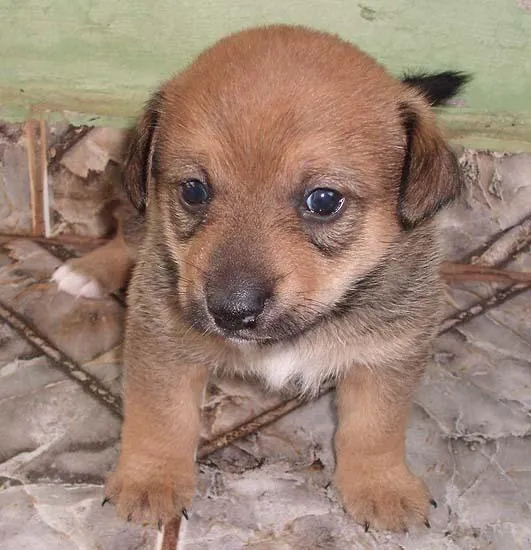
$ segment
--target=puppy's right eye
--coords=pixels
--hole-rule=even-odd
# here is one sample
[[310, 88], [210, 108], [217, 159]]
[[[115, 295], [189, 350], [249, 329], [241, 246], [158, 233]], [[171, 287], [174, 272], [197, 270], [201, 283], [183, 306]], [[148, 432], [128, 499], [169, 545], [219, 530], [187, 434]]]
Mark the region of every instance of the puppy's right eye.
[[345, 199], [339, 192], [328, 188], [317, 188], [307, 195], [305, 203], [308, 212], [322, 218], [327, 218], [338, 212], [343, 206]]
[[197, 179], [191, 179], [182, 183], [180, 187], [180, 195], [183, 202], [186, 206], [196, 207], [207, 203], [210, 199], [210, 190], [206, 184]]

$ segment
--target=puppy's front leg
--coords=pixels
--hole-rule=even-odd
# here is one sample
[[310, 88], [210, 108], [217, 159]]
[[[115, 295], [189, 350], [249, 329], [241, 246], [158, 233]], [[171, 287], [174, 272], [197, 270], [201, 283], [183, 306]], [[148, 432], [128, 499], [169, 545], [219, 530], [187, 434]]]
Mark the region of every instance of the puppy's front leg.
[[204, 366], [179, 362], [169, 340], [148, 332], [145, 326], [140, 330], [129, 327], [124, 356], [124, 423], [122, 429], [121, 452], [117, 468], [106, 483], [106, 497], [115, 505], [120, 516], [140, 522], [165, 522], [178, 515], [191, 504], [195, 486], [195, 454], [200, 431], [200, 408], [208, 373]]
[[416, 386], [416, 380], [403, 381], [396, 378], [399, 374], [374, 373], [368, 368], [354, 367], [338, 385], [337, 394], [338, 427], [335, 438], [336, 460], [335, 483], [340, 492], [347, 511], [367, 529], [371, 525], [381, 529], [406, 530], [409, 524], [423, 523], [429, 525], [426, 520], [429, 501], [429, 493], [423, 481], [412, 474], [405, 462], [405, 432], [409, 410], [412, 386]]

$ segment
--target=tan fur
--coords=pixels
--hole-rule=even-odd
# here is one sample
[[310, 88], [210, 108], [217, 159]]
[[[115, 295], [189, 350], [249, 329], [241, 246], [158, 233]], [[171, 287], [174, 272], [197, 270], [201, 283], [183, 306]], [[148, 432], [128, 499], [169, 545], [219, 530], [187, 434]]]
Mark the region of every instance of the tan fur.
[[[121, 458], [106, 490], [122, 515], [150, 521], [169, 518], [177, 508], [189, 505], [194, 485], [193, 457], [198, 436], [200, 401], [208, 373], [218, 369], [259, 376], [272, 387], [296, 386], [302, 392], [313, 393], [326, 378], [339, 381], [336, 484], [347, 509], [357, 521], [395, 530], [425, 520], [429, 491], [407, 470], [404, 454], [404, 436], [410, 400], [420, 378], [438, 318], [440, 294], [437, 247], [432, 215], [459, 190], [455, 161], [438, 132], [427, 102], [418, 93], [388, 75], [376, 62], [351, 45], [329, 35], [294, 27], [277, 26], [250, 30], [226, 38], [200, 56], [189, 68], [163, 86], [148, 104], [133, 138], [125, 172], [125, 186], [134, 205], [145, 213], [145, 226], [135, 222], [133, 234], [145, 231], [130, 287], [124, 364], [125, 410]], [[230, 335], [215, 324], [208, 306], [208, 292], [222, 292], [242, 273], [274, 288], [253, 328]], [[304, 192], [319, 187], [334, 188], [346, 197], [342, 214], [326, 222], [309, 217], [303, 208]], [[213, 191], [210, 203], [193, 212], [184, 207], [179, 196], [183, 182], [191, 178], [207, 181]]]
[[74, 282], [74, 288], [69, 290], [73, 294], [78, 294], [83, 284], [87, 282], [93, 281], [96, 295], [90, 297], [102, 297], [125, 287], [130, 278], [132, 269], [136, 261], [139, 247], [144, 234], [143, 220], [136, 213], [128, 201], [123, 201], [122, 205], [115, 209], [114, 215], [117, 221], [117, 230], [115, 236], [104, 245], [80, 258], [69, 259], [65, 264], [66, 270], [62, 268], [63, 276], [57, 278], [57, 271], [54, 277], [61, 288], [64, 283], [64, 277], [68, 278], [70, 273], [80, 276]]
[[[195, 450], [197, 446], [200, 428], [200, 406], [208, 376], [206, 366], [175, 364], [172, 360], [172, 347], [164, 347], [165, 341], [150, 331], [157, 328], [155, 322], [152, 327], [137, 326], [134, 320], [130, 320], [127, 325], [126, 338], [128, 342], [124, 356], [125, 365], [135, 364], [138, 368], [134, 374], [126, 377], [124, 387], [125, 418], [122, 430], [121, 453], [116, 472], [107, 481], [106, 494], [116, 504], [119, 515], [137, 521], [166, 522], [174, 518], [175, 514], [189, 506], [195, 489]], [[168, 378], [167, 373], [174, 369], [180, 371], [178, 376]], [[139, 341], [136, 336], [140, 331], [144, 337]]]
[[428, 511], [429, 493], [425, 484], [411, 473], [405, 462], [405, 434], [410, 396], [407, 390], [398, 391], [391, 377], [377, 375], [364, 367], [350, 371], [340, 382], [337, 389], [337, 408], [339, 424], [335, 439], [335, 445], [337, 461], [334, 481], [341, 490], [345, 507], [357, 521], [365, 525], [394, 530], [406, 530], [410, 524], [425, 522]]
[[81, 258], [72, 259], [68, 262], [74, 270], [81, 269], [85, 275], [96, 278], [100, 284], [103, 292], [107, 294], [111, 293], [125, 286], [129, 279], [134, 262], [134, 258], [130, 255], [122, 233], [118, 232], [114, 238], [101, 247]]

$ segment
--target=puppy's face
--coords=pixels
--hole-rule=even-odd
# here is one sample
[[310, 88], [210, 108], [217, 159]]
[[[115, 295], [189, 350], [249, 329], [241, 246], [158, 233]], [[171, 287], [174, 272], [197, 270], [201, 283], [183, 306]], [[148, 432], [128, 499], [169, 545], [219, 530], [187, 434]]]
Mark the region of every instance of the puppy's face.
[[383, 260], [400, 233], [429, 217], [455, 193], [455, 163], [436, 130], [427, 105], [416, 94], [391, 77], [371, 59], [337, 38], [302, 29], [275, 27], [244, 32], [224, 40], [200, 56], [188, 70], [165, 85], [148, 106], [131, 151], [126, 179], [132, 197], [140, 208], [146, 199], [155, 214], [151, 218], [162, 232], [168, 255], [178, 268], [176, 291], [185, 318], [197, 329], [234, 340], [273, 342], [293, 337], [341, 307], [347, 291]]

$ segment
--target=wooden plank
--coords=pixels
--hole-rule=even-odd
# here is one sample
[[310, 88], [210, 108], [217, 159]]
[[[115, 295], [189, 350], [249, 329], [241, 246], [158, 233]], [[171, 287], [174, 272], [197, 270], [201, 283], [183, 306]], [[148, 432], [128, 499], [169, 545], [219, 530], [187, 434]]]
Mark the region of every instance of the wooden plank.
[[63, 117], [76, 122], [122, 126], [131, 122], [150, 92], [163, 80], [189, 63], [197, 53], [223, 35], [250, 25], [280, 22], [302, 24], [338, 33], [375, 56], [394, 73], [399, 74], [408, 68], [433, 70], [458, 69], [473, 73], [475, 78], [463, 95], [462, 107], [449, 108], [443, 117], [450, 136], [463, 143], [509, 150], [531, 150], [531, 3], [525, 0], [450, 0], [439, 2], [424, 0], [284, 0], [150, 0], [4, 0], [0, 5], [0, 49], [2, 56], [0, 71], [0, 119], [24, 120], [29, 112], [50, 111], [50, 118]]

